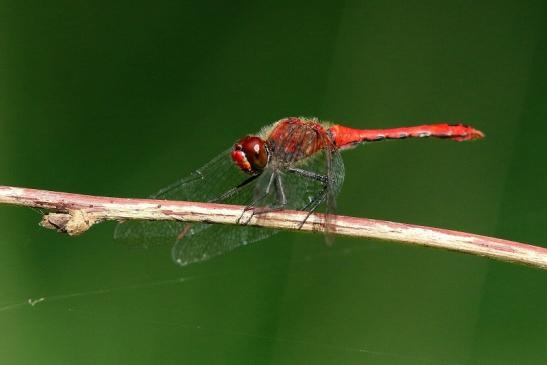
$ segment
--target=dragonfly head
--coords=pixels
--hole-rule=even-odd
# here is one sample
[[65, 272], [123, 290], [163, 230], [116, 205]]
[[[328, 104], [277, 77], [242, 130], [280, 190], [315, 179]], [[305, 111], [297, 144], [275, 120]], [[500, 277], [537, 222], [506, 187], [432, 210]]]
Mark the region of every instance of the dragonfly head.
[[232, 159], [239, 168], [243, 171], [250, 174], [259, 174], [266, 167], [269, 158], [268, 154], [269, 154], [265, 141], [259, 137], [255, 136], [246, 136], [235, 144], [231, 153]]

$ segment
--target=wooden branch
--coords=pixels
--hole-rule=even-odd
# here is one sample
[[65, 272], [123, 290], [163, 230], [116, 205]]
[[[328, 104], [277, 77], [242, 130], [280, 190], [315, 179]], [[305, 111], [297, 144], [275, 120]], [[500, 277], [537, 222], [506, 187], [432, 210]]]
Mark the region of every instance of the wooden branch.
[[[153, 220], [175, 220], [187, 222], [202, 222], [224, 224], [238, 224], [238, 219], [242, 213], [243, 206], [204, 203], [145, 199], [127, 199], [84, 195], [5, 186], [0, 186], [0, 203], [25, 206], [46, 209], [52, 211], [43, 217], [41, 226], [74, 235], [83, 233], [93, 225], [104, 220], [126, 220], [130, 219]], [[384, 221], [343, 216], [336, 216], [333, 222], [335, 226], [334, 234], [347, 236], [369, 238], [408, 243], [463, 252], [480, 256], [547, 269], [547, 248], [462, 232]], [[250, 218], [248, 225], [296, 231], [305, 217], [306, 212], [285, 210], [255, 215]], [[312, 214], [300, 230], [305, 231], [323, 231], [324, 216], [320, 214]]]

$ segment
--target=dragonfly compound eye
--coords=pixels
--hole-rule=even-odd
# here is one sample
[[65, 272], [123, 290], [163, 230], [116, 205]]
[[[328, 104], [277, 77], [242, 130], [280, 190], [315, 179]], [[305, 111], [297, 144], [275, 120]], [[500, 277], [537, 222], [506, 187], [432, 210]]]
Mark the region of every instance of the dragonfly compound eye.
[[252, 174], [256, 174], [262, 171], [265, 167], [268, 161], [268, 154], [265, 145], [265, 141], [256, 136], [247, 136], [235, 144], [232, 151], [231, 156], [233, 160], [239, 168], [245, 172]]

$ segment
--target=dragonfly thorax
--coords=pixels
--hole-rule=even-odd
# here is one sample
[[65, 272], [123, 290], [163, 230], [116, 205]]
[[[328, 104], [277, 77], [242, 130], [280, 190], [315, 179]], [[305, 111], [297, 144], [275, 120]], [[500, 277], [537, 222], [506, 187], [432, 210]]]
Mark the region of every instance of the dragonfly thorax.
[[269, 151], [267, 147], [267, 143], [261, 138], [257, 136], [246, 136], [235, 144], [231, 153], [232, 160], [244, 172], [255, 175], [261, 173], [268, 163], [269, 159]]

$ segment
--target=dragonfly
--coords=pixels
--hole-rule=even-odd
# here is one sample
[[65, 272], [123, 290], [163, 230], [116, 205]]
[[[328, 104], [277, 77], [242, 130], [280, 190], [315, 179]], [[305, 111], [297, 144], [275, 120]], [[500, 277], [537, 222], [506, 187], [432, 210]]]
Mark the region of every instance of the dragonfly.
[[204, 223], [187, 223], [176, 221], [128, 221], [117, 224], [114, 235], [116, 239], [147, 246], [169, 243], [173, 244], [171, 252], [173, 260], [182, 266], [201, 261], [223, 254], [244, 245], [264, 239], [277, 232], [273, 229], [245, 225], [248, 220], [243, 220], [244, 212], [250, 212], [258, 217], [262, 213], [280, 209], [289, 209], [307, 211], [306, 217], [301, 223], [301, 227], [307, 218], [320, 207], [324, 206], [326, 231], [332, 230], [337, 195], [340, 191], [344, 180], [344, 166], [340, 152], [365, 143], [395, 139], [435, 137], [457, 141], [465, 141], [483, 138], [484, 134], [475, 128], [459, 123], [439, 123], [387, 129], [356, 129], [337, 124], [322, 122], [315, 118], [287, 117], [263, 128], [256, 134], [246, 136], [202, 167], [185, 177], [159, 191], [150, 197], [154, 199], [208, 202], [243, 205], [240, 225], [219, 225]]

